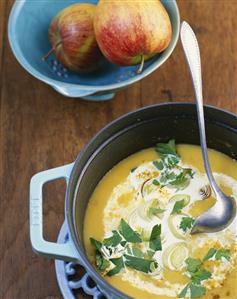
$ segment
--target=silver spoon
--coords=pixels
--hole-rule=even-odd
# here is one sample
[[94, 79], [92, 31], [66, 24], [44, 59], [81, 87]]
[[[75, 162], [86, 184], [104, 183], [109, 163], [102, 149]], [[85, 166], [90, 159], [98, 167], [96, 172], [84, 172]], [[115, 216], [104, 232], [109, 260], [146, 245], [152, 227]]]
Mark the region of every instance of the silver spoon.
[[222, 230], [231, 224], [236, 215], [236, 202], [233, 197], [225, 195], [220, 189], [217, 184], [212, 173], [208, 157], [206, 139], [204, 116], [202, 88], [201, 67], [200, 53], [198, 43], [195, 35], [191, 27], [187, 22], [183, 22], [181, 26], [181, 40], [182, 44], [190, 71], [193, 83], [195, 93], [200, 139], [201, 146], [205, 169], [211, 187], [216, 198], [216, 204], [197, 218], [194, 223], [191, 233], [193, 234], [203, 232], [216, 232]]

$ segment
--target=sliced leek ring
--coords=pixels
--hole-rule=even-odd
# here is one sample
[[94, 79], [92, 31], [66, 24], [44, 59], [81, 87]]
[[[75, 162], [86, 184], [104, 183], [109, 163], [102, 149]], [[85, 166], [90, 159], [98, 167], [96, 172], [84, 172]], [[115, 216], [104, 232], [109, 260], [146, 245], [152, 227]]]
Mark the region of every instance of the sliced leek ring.
[[160, 275], [160, 274], [162, 270], [162, 268], [159, 263], [157, 267], [155, 270], [155, 271], [149, 273], [150, 276], [155, 276]]
[[140, 218], [137, 212], [137, 209], [136, 209], [132, 211], [128, 219], [128, 224], [135, 230], [139, 233], [142, 233], [142, 228], [141, 228], [139, 224], [138, 226], [139, 221], [139, 217]]
[[189, 249], [185, 242], [176, 242], [178, 243], [174, 243], [167, 247], [165, 251], [163, 252], [162, 259], [163, 265], [171, 270], [178, 271], [182, 269], [185, 265], [184, 261], [188, 258], [189, 254]]
[[[151, 219], [148, 212], [152, 204], [152, 202], [148, 202], [150, 203], [143, 203], [139, 204], [137, 208], [134, 210], [132, 212], [129, 217], [128, 222], [129, 224], [132, 228], [138, 230], [137, 225], [138, 227], [140, 222], [144, 223], [145, 221], [145, 225], [149, 226], [149, 223], [151, 223]], [[160, 217], [157, 219], [157, 223], [161, 221], [158, 220]], [[156, 217], [155, 215], [154, 217]], [[149, 232], [150, 234], [150, 231]], [[145, 234], [146, 236], [146, 233]]]
[[163, 217], [163, 213], [162, 213], [155, 215], [150, 215], [149, 210], [151, 208], [159, 208], [158, 201], [157, 199], [154, 199], [139, 205], [137, 209], [138, 215], [144, 220], [148, 222], [150, 222], [153, 217], [157, 217], [158, 219], [162, 219]]
[[181, 230], [177, 224], [178, 223], [180, 223], [182, 218], [186, 216], [185, 214], [173, 214], [175, 215], [170, 215], [168, 219], [168, 225], [170, 230], [175, 237], [179, 239], [185, 239], [187, 236], [187, 234]]
[[134, 223], [136, 223], [137, 217], [138, 219], [137, 210], [136, 209], [132, 211], [129, 217], [128, 222], [131, 227], [133, 227]]
[[181, 270], [185, 265], [184, 261], [188, 258], [189, 254], [189, 251], [187, 245], [184, 243], [182, 243], [179, 245], [171, 252], [170, 257], [170, 262], [172, 266], [173, 266], [175, 270]]
[[191, 199], [190, 195], [184, 194], [177, 194], [173, 196], [172, 196], [169, 201], [172, 202], [174, 202], [184, 200], [185, 204], [186, 207], [190, 202], [190, 198]]
[[148, 216], [148, 211], [150, 203], [143, 203], [139, 205], [137, 209], [137, 213], [139, 217], [140, 217], [144, 220], [148, 222], [150, 221], [149, 217]]
[[148, 242], [150, 240], [151, 230], [152, 229], [144, 228], [143, 227], [141, 235], [143, 240], [146, 242]]
[[157, 190], [157, 186], [153, 184], [153, 182], [154, 178], [151, 178], [144, 182], [141, 188], [141, 193], [143, 198], [145, 199], [147, 195], [148, 195], [153, 192]]

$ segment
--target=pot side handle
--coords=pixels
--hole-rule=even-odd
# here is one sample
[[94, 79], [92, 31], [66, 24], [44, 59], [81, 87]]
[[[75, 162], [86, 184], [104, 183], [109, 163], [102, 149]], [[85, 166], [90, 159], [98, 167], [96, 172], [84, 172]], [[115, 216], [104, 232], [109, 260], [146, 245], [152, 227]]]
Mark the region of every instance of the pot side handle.
[[69, 179], [72, 168], [75, 163], [72, 163], [67, 165], [51, 169], [38, 173], [32, 177], [30, 184], [30, 236], [31, 242], [33, 249], [37, 254], [49, 257], [67, 261], [74, 261], [78, 260], [78, 255], [74, 249], [74, 245], [71, 243], [70, 239], [67, 243], [60, 244], [44, 240], [43, 235], [43, 204], [42, 191], [43, 185], [47, 182], [62, 178], [64, 178], [67, 184]]

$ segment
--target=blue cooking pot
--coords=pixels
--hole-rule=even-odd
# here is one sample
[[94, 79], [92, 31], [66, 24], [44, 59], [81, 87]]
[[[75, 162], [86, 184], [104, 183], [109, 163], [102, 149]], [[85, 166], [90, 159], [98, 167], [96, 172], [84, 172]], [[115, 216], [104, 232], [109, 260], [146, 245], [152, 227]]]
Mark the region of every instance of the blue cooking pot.
[[[83, 226], [85, 213], [89, 199], [95, 188], [103, 176], [115, 165], [123, 159], [145, 148], [154, 147], [157, 142], [166, 142], [172, 138], [178, 143], [199, 144], [199, 133], [197, 121], [195, 104], [175, 103], [170, 103], [146, 107], [123, 116], [111, 123], [98, 133], [79, 155], [74, 163], [35, 174], [31, 181], [30, 188], [30, 234], [32, 246], [37, 253], [48, 257], [70, 261], [75, 261], [83, 265], [101, 290], [108, 298], [125, 299], [130, 298], [113, 287], [97, 272], [87, 257], [83, 242]], [[42, 194], [42, 188], [45, 183], [60, 178], [65, 178], [67, 185], [65, 201], [65, 217], [69, 237], [63, 245], [46, 241], [43, 237]], [[205, 107], [205, 116], [207, 133], [208, 147], [215, 149], [226, 154], [235, 159], [237, 158], [237, 119], [235, 115], [213, 107]]]

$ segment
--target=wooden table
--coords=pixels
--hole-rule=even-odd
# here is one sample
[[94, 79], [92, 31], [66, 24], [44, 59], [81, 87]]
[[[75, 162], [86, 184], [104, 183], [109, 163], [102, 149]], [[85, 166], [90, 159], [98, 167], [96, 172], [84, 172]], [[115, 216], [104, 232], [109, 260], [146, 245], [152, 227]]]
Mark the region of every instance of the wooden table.
[[[1, 195], [0, 206], [0, 299], [61, 298], [55, 275], [54, 261], [40, 257], [33, 253], [30, 245], [28, 216], [29, 212], [28, 203], [29, 180], [34, 173], [71, 162], [75, 159], [80, 150], [100, 128], [120, 115], [146, 105], [168, 101], [193, 101], [193, 93], [191, 83], [181, 48], [180, 42], [172, 56], [161, 68], [145, 79], [118, 93], [112, 101], [99, 103], [66, 98], [56, 93], [53, 89], [29, 75], [17, 62], [12, 53], [8, 42], [6, 29], [9, 12], [13, 1], [0, 0], [0, 74], [1, 110], [0, 127], [1, 131], [0, 148], [1, 156], [0, 173]], [[205, 103], [217, 106], [233, 112], [237, 114], [237, 20], [236, 16], [237, 6], [237, 0], [179, 0], [178, 4], [182, 18], [188, 21], [194, 27], [200, 43], [203, 67], [204, 89]], [[63, 222], [64, 183], [57, 181], [46, 186], [44, 190], [45, 198], [44, 210], [46, 238], [56, 240], [59, 229]], [[80, 292], [79, 298], [89, 298]]]

